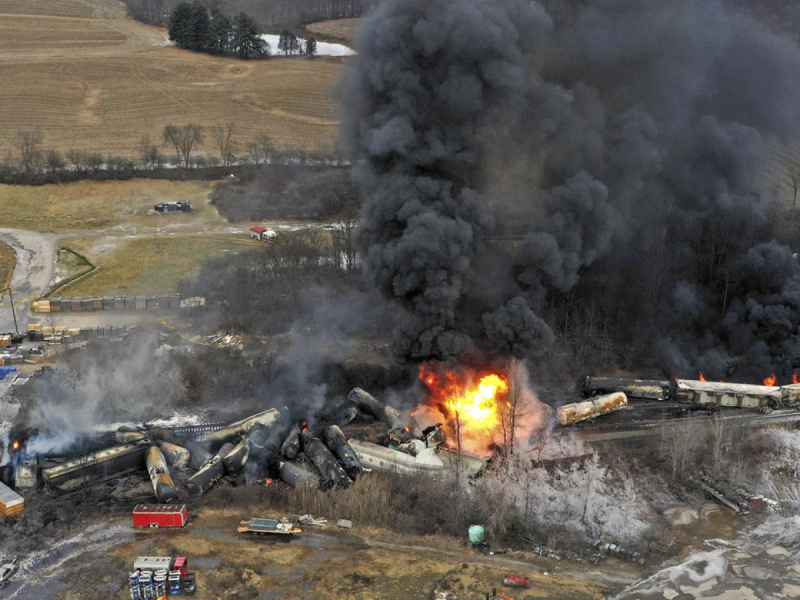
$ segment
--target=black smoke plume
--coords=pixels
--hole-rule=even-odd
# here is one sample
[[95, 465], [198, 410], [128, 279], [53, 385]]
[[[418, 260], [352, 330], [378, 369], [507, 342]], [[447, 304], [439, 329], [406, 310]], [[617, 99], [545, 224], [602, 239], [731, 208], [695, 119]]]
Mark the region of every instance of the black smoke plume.
[[781, 207], [774, 183], [766, 175], [778, 149], [797, 134], [800, 103], [800, 52], [795, 44], [718, 0], [669, 0], [659, 3], [618, 0], [519, 2], [384, 0], [364, 22], [357, 38], [358, 57], [348, 82], [345, 126], [365, 162], [360, 177], [366, 196], [361, 238], [368, 274], [387, 296], [401, 300], [411, 317], [395, 336], [395, 351], [408, 358], [445, 358], [475, 351], [541, 357], [555, 340], [569, 342], [574, 329], [602, 326], [633, 361], [657, 363], [682, 376], [701, 368], [722, 374], [731, 364], [787, 372], [799, 366], [800, 276], [792, 250], [778, 239], [774, 226]]

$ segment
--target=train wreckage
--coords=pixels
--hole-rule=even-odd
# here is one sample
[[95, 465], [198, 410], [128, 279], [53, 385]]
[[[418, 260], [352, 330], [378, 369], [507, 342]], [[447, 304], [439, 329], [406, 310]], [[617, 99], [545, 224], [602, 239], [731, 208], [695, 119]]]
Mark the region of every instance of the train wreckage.
[[[356, 387], [340, 405], [311, 421], [289, 417], [289, 410], [272, 408], [232, 423], [170, 428], [121, 426], [115, 431], [100, 435], [102, 448], [76, 456], [77, 449], [64, 456], [36, 455], [27, 452], [25, 440], [15, 440], [8, 450], [15, 468], [11, 482], [16, 487], [29, 489], [41, 486], [66, 493], [91, 483], [107, 480], [138, 471], [147, 471], [156, 500], [163, 504], [176, 504], [184, 492], [191, 496], [202, 496], [223, 478], [251, 483], [279, 480], [293, 487], [348, 488], [361, 473], [370, 470], [404, 473], [437, 473], [458, 459], [471, 476], [478, 475], [484, 469], [485, 459], [465, 452], [458, 453], [446, 447], [444, 434], [440, 424], [420, 431], [414, 419]], [[386, 432], [377, 439], [385, 444], [349, 438], [344, 429], [360, 416], [381, 424]], [[86, 443], [75, 445], [85, 449]]]
[[585, 397], [593, 397], [616, 393], [624, 393], [627, 397], [643, 400], [664, 400], [696, 405], [708, 408], [745, 408], [766, 411], [777, 408], [797, 407], [800, 403], [800, 384], [795, 383], [781, 386], [681, 379], [667, 380], [654, 380], [596, 377], [586, 377], [580, 386]]

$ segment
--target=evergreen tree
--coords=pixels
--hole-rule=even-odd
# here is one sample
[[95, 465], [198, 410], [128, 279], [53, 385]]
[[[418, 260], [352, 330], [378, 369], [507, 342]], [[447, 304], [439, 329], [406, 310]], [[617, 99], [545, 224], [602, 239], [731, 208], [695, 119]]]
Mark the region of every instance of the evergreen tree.
[[296, 35], [291, 34], [290, 41], [290, 49], [289, 54], [299, 54], [301, 50], [301, 45]]
[[170, 39], [176, 43], [180, 48], [195, 50], [205, 50], [209, 39], [209, 18], [207, 9], [197, 0], [192, 4], [183, 2], [177, 6], [171, 15], [168, 29]]
[[241, 58], [245, 59], [269, 55], [269, 44], [260, 37], [255, 21], [245, 13], [241, 13], [236, 19], [233, 27], [232, 44], [232, 50]]
[[182, 48], [189, 48], [189, 42], [191, 35], [191, 24], [193, 16], [193, 7], [187, 2], [182, 2], [171, 13], [168, 27], [169, 39]]
[[278, 48], [287, 56], [296, 53], [299, 49], [300, 46], [296, 36], [286, 29], [280, 34]]
[[308, 56], [315, 56], [317, 51], [317, 40], [313, 37], [309, 37], [305, 43], [305, 54]]
[[233, 25], [228, 17], [216, 9], [212, 10], [207, 48], [211, 53], [222, 54], [231, 51], [233, 34]]
[[192, 14], [190, 24], [189, 48], [195, 50], [202, 50], [206, 49], [209, 38], [210, 24], [208, 12], [204, 5], [198, 0], [192, 4]]

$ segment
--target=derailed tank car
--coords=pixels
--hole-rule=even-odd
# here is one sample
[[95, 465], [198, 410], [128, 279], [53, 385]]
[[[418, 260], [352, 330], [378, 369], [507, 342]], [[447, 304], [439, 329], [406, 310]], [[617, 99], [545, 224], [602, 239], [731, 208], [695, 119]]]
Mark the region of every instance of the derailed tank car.
[[630, 398], [660, 400], [667, 400], [670, 395], [670, 382], [666, 380], [656, 380], [609, 377], [598, 377], [586, 376], [581, 385], [582, 392], [585, 397], [590, 397], [618, 392], [623, 392]]
[[596, 397], [586, 401], [562, 406], [557, 409], [557, 416], [559, 423], [563, 426], [569, 425], [583, 421], [590, 420], [602, 415], [624, 409], [628, 404], [627, 397], [622, 391], [607, 395]]

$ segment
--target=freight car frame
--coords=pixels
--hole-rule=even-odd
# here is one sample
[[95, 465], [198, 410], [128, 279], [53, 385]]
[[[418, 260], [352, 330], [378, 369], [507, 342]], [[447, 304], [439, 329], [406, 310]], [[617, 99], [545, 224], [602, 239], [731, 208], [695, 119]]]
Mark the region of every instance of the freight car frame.
[[771, 386], [718, 382], [710, 382], [676, 379], [672, 386], [671, 397], [675, 401], [699, 405], [706, 407], [724, 408], [729, 407], [751, 409], [767, 413], [775, 408], [797, 406], [800, 399], [800, 385]]

